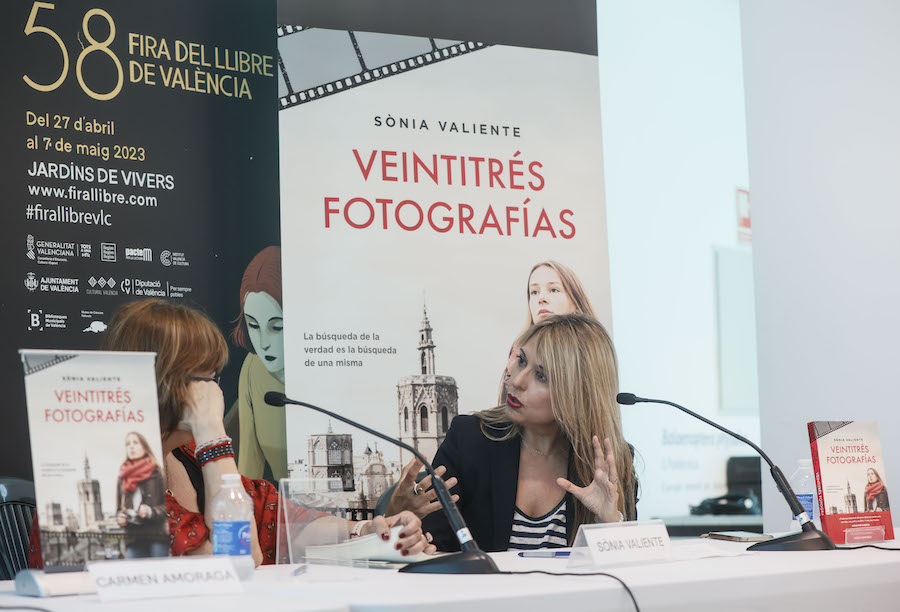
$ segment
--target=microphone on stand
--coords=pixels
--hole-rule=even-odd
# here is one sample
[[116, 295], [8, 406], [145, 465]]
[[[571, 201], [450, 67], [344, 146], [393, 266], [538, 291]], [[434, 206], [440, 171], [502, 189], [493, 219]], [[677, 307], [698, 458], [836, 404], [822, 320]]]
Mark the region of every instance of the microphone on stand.
[[264, 395], [265, 403], [274, 406], [281, 407], [287, 404], [302, 406], [324, 414], [407, 450], [422, 462], [427, 472], [432, 478], [433, 487], [447, 517], [448, 521], [460, 544], [461, 551], [421, 562], [407, 564], [399, 572], [416, 573], [463, 574], [477, 574], [500, 573], [495, 562], [483, 551], [478, 546], [466, 525], [443, 480], [435, 474], [430, 462], [413, 447], [345, 417], [311, 404], [291, 399], [279, 392], [271, 391]]
[[630, 393], [618, 393], [616, 400], [620, 405], [632, 405], [638, 403], [655, 403], [668, 405], [676, 408], [733, 437], [751, 446], [769, 465], [771, 474], [779, 491], [782, 493], [792, 512], [799, 520], [802, 531], [754, 544], [747, 550], [804, 551], [837, 549], [829, 536], [818, 529], [809, 517], [788, 483], [782, 471], [771, 460], [761, 448], [746, 438], [680, 405], [664, 400], [642, 398]]

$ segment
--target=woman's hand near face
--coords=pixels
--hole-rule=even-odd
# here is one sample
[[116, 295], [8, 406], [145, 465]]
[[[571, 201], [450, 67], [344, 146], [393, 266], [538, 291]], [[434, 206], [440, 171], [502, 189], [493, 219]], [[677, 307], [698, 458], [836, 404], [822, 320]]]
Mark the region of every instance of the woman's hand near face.
[[402, 526], [395, 548], [405, 556], [414, 555], [424, 551], [427, 555], [436, 553], [436, 547], [430, 543], [428, 537], [422, 532], [420, 519], [410, 511], [403, 511], [398, 514], [386, 517], [378, 516], [370, 522], [363, 531], [363, 535], [370, 533], [376, 533], [384, 540], [389, 540], [391, 528], [398, 525]]
[[506, 378], [508, 378], [518, 360], [519, 354], [519, 349], [518, 345], [514, 343], [511, 348], [509, 353], [507, 362], [506, 367]]
[[[390, 500], [386, 511], [387, 515], [397, 514], [404, 510], [408, 510], [420, 519], [435, 511], [441, 509], [441, 505], [432, 486], [432, 478], [429, 474], [417, 484], [415, 479], [424, 465], [414, 457], [403, 469]], [[455, 476], [445, 481], [446, 487], [449, 489], [457, 485], [458, 481]], [[441, 478], [446, 472], [446, 467], [440, 466], [434, 471]], [[459, 495], [452, 495], [453, 502], [459, 501]], [[416, 486], [421, 493], [415, 494]]]
[[224, 435], [224, 399], [222, 391], [217, 383], [210, 381], [195, 381], [190, 382], [188, 389], [188, 399], [181, 425], [192, 433], [195, 440], [198, 444], [215, 438]]
[[558, 478], [557, 483], [560, 487], [574, 496], [589, 509], [597, 515], [601, 522], [615, 522], [620, 520], [618, 512], [618, 478], [612, 444], [608, 438], [604, 440], [605, 450], [601, 446], [598, 438], [595, 434], [592, 440], [595, 458], [594, 479], [587, 487], [579, 487], [564, 478]]

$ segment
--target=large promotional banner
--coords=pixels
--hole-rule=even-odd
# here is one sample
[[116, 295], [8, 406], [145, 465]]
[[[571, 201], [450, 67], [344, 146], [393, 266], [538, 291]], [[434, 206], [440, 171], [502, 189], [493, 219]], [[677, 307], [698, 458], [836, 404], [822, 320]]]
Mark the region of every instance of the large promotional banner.
[[[2, 183], [3, 191], [0, 232], [2, 270], [0, 358], [4, 394], [0, 457], [2, 473], [29, 477], [30, 469], [22, 378], [16, 350], [20, 348], [96, 348], [116, 307], [135, 298], [158, 297], [188, 303], [206, 310], [227, 334], [243, 319], [242, 279], [253, 257], [279, 241], [277, 174], [277, 57], [274, 33], [276, 18], [274, 1], [243, 0], [139, 3], [104, 0], [74, 0], [55, 2], [5, 1], [0, 9], [3, 97]], [[238, 334], [223, 381], [228, 407], [236, 402], [239, 368], [253, 345], [247, 334]]]
[[[280, 163], [284, 257], [285, 353], [288, 395], [327, 407], [412, 444], [431, 458], [455, 415], [497, 406], [499, 387], [513, 341], [524, 328], [554, 308], [532, 295], [562, 287], [568, 296], [585, 295], [571, 309], [591, 312], [609, 326], [610, 305], [596, 50], [573, 50], [526, 35], [547, 29], [541, 16], [493, 21], [487, 32], [477, 7], [458, 8], [472, 11], [451, 34], [445, 20], [418, 7], [420, 20], [407, 21], [403, 32], [380, 30], [359, 11], [316, 16], [328, 28], [297, 22], [279, 27], [280, 83]], [[367, 515], [410, 457], [369, 436], [299, 408], [287, 414], [288, 468], [294, 478], [342, 478], [342, 491], [332, 494], [350, 514]], [[593, 3], [586, 16], [556, 25], [561, 33], [594, 29]], [[515, 15], [517, 3], [496, 2], [491, 7]], [[478, 25], [480, 38], [472, 40], [464, 23]], [[520, 36], [516, 46], [496, 42]]]

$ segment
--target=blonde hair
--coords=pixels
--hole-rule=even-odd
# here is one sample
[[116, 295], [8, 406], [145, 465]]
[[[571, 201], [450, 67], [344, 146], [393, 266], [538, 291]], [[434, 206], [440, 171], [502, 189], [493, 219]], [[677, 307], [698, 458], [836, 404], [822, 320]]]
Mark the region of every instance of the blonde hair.
[[579, 279], [570, 268], [558, 262], [551, 260], [546, 260], [534, 265], [528, 275], [526, 286], [526, 303], [528, 310], [526, 324], [523, 331], [531, 327], [534, 323], [530, 307], [530, 282], [532, 275], [538, 268], [546, 267], [554, 271], [558, 276], [563, 289], [575, 307], [575, 312], [596, 316], [585, 290]]
[[[586, 486], [593, 480], [594, 468], [593, 434], [600, 439], [609, 438], [613, 446], [619, 493], [618, 509], [629, 521], [636, 517], [634, 488], [635, 480], [630, 447], [623, 437], [619, 407], [615, 399], [618, 391], [617, 359], [612, 341], [602, 324], [592, 316], [577, 313], [550, 317], [530, 327], [516, 341], [517, 347], [533, 341], [537, 357], [543, 365], [547, 377], [553, 414], [571, 447], [569, 480], [579, 486]], [[520, 435], [521, 429], [518, 425], [509, 423], [505, 405], [474, 413], [481, 421], [482, 433], [491, 440], [502, 441]], [[579, 525], [596, 521], [592, 512], [575, 499], [575, 524], [569, 529], [569, 544], [573, 539]]]
[[116, 313], [109, 325], [103, 345], [106, 350], [125, 351], [148, 351], [157, 353], [155, 364], [161, 432], [164, 436], [175, 431], [183, 416], [192, 375], [208, 372], [221, 372], [227, 362], [229, 353], [224, 337], [215, 324], [204, 313], [181, 304], [176, 304], [160, 299], [146, 299], [126, 304]]

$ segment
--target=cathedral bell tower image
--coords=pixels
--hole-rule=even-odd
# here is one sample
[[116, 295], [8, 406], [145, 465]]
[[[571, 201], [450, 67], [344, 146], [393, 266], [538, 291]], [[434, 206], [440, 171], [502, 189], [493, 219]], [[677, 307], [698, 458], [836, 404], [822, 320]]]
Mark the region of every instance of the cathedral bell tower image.
[[[432, 329], [427, 313], [427, 309], [423, 308], [423, 318], [419, 328], [418, 359], [418, 374], [402, 377], [397, 383], [398, 397], [398, 419], [400, 440], [414, 447], [428, 459], [431, 460], [442, 442], [453, 418], [458, 414], [458, 395], [456, 382], [453, 377], [437, 375], [435, 364], [435, 345], [432, 334]], [[409, 453], [401, 450], [401, 463], [404, 464], [412, 458]]]
[[87, 456], [85, 456], [84, 463], [84, 479], [77, 483], [77, 488], [83, 524], [86, 529], [90, 529], [94, 527], [103, 520], [100, 493], [100, 482], [96, 479], [92, 478], [90, 466]]

